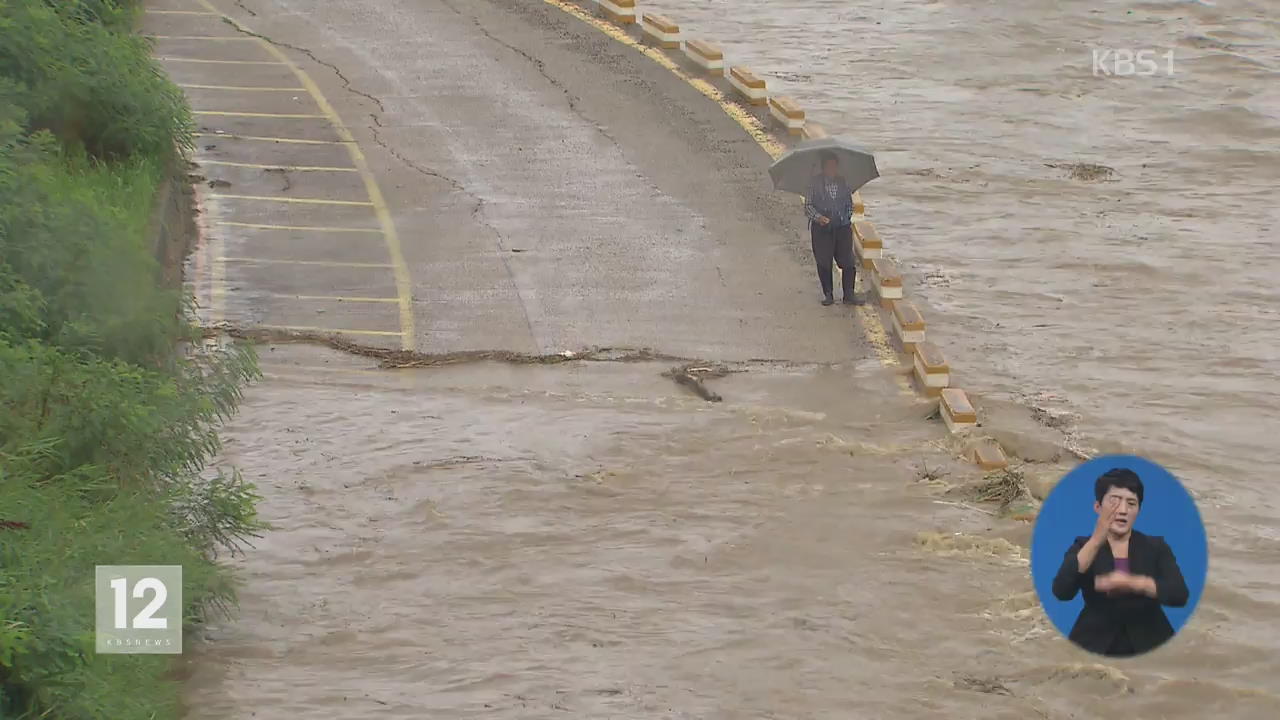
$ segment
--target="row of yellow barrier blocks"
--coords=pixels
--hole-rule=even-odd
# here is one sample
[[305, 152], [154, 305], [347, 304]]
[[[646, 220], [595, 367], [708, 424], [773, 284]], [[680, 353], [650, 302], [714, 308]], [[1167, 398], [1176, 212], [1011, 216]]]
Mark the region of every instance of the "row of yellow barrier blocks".
[[[855, 252], [868, 286], [889, 316], [894, 338], [911, 358], [913, 377], [918, 388], [926, 397], [938, 399], [940, 414], [948, 430], [954, 434], [966, 434], [978, 425], [977, 413], [964, 390], [951, 387], [951, 370], [941, 350], [926, 338], [926, 327], [922, 314], [904, 295], [903, 277], [895, 263], [884, 255], [884, 244], [873, 223], [865, 221], [865, 209], [860, 194], [854, 192], [854, 212], [859, 219], [853, 225]], [[725, 77], [741, 99], [748, 105], [768, 108], [769, 116], [790, 135], [808, 139], [828, 137], [824, 128], [807, 120], [804, 112], [791, 97], [769, 97], [765, 81], [743, 66], [726, 67], [722, 49], [713, 43], [697, 39], [683, 40], [678, 23], [657, 13], [636, 14], [635, 0], [594, 0], [603, 14], [618, 25], [634, 25], [639, 17], [641, 34], [647, 42], [664, 49], [681, 50], [688, 61], [711, 77]], [[970, 445], [967, 457], [986, 471], [1007, 467], [1008, 461], [1002, 448], [993, 441], [985, 439]]]
[[[726, 68], [722, 49], [713, 43], [694, 39], [684, 41], [678, 24], [667, 17], [656, 13], [637, 14], [634, 0], [595, 0], [602, 14], [612, 21], [624, 26], [636, 24], [638, 17], [641, 33], [645, 40], [664, 49], [681, 49], [688, 60], [710, 76], [725, 77]], [[806, 121], [805, 112], [791, 97], [768, 97], [765, 81], [743, 66], [728, 68], [728, 82], [748, 105], [767, 107], [770, 117], [791, 136], [801, 136], [805, 134]]]
[[[855, 254], [865, 274], [866, 283], [875, 295], [881, 307], [888, 311], [893, 336], [904, 352], [911, 356], [913, 377], [918, 388], [926, 397], [938, 398], [940, 414], [949, 431], [962, 436], [978, 426], [977, 412], [964, 390], [951, 387], [951, 369], [941, 349], [927, 339], [924, 318], [915, 305], [905, 298], [902, 275], [894, 262], [884, 256], [884, 244], [873, 223], [857, 219], [853, 225]], [[989, 438], [972, 444], [966, 455], [984, 470], [995, 470], [1008, 466], [1008, 461], [1002, 448]]]

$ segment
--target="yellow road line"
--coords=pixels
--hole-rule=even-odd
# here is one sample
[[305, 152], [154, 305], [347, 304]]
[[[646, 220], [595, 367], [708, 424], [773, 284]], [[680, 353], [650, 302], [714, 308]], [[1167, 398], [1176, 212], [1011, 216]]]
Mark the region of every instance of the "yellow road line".
[[325, 334], [341, 334], [360, 335], [383, 336], [402, 336], [402, 332], [396, 331], [357, 330], [353, 329], [340, 329], [305, 326], [259, 325], [263, 329], [318, 333]]
[[367, 201], [355, 201], [333, 200], [318, 198], [299, 198], [276, 196], [262, 196], [214, 193], [206, 196], [211, 199], [234, 199], [306, 204], [320, 204], [346, 206], [360, 206], [371, 207], [374, 203]]
[[[775, 160], [788, 149], [770, 134], [762, 122], [719, 90], [707, 80], [692, 76], [685, 71], [665, 53], [660, 50], [637, 41], [620, 28], [592, 15], [588, 12], [566, 0], [543, 0], [547, 3], [593, 26], [613, 39], [638, 51], [666, 69], [716, 103], [732, 118]], [[887, 333], [875, 308], [868, 305], [858, 308], [862, 321], [861, 327], [867, 340], [872, 346], [882, 364], [889, 367], [895, 367], [901, 365], [898, 356], [889, 343]], [[905, 378], [899, 377], [900, 385], [909, 387]]]
[[170, 56], [157, 56], [157, 59], [167, 62], [184, 62], [206, 64], [259, 65], [267, 65], [276, 66], [285, 64], [278, 61], [227, 60], [194, 58]]
[[355, 167], [302, 166], [282, 165], [273, 165], [197, 159], [198, 164], [203, 165], [237, 167], [281, 171], [321, 171], [344, 172], [359, 172]]
[[226, 133], [198, 133], [193, 133], [193, 137], [213, 137], [243, 140], [303, 144], [313, 144], [342, 145], [356, 142], [352, 140], [321, 140], [264, 136], [257, 136]]
[[[354, 165], [358, 168], [381, 228], [393, 269], [393, 274], [399, 300], [399, 312], [402, 331], [402, 347], [409, 350], [415, 347], [411, 284], [407, 265], [404, 259], [398, 234], [385, 199], [363, 153], [355, 141], [354, 137], [311, 77], [286, 55], [265, 39], [259, 38], [260, 45], [280, 62], [286, 64], [316, 101], [322, 112], [328, 116], [336, 132], [345, 143]], [[223, 15], [223, 19], [239, 30], [249, 33], [248, 29], [230, 17]], [[207, 0], [196, 0], [200, 5], [213, 13], [218, 10]]]
[[220, 256], [214, 259], [219, 262], [230, 262], [252, 264], [274, 264], [337, 267], [370, 268], [388, 268], [393, 266], [387, 263], [369, 263], [326, 261], [279, 259], [232, 257]]
[[309, 376], [317, 372], [324, 372], [344, 374], [369, 375], [380, 375], [386, 377], [394, 377], [387, 370], [373, 369], [363, 369], [308, 365], [289, 365], [261, 364], [261, 370], [265, 375], [285, 375], [294, 372], [304, 373]]
[[245, 41], [253, 39], [245, 36], [182, 36], [160, 35], [146, 35], [147, 38], [159, 40], [171, 40], [194, 41], [204, 40], [209, 41]]
[[189, 84], [177, 83], [178, 86], [185, 89], [199, 89], [216, 90], [239, 91], [289, 92], [306, 92], [305, 88], [299, 87], [277, 87], [255, 86], [233, 86], [198, 84]]
[[381, 234], [381, 228], [352, 228], [321, 226], [301, 226], [255, 223], [249, 223], [225, 221], [214, 222], [214, 225], [258, 229], [315, 232], [339, 232], [373, 234]]
[[323, 301], [349, 302], [358, 303], [396, 303], [400, 300], [396, 297], [386, 298], [358, 297], [334, 296], [298, 295], [286, 296], [304, 300]]
[[271, 118], [296, 119], [321, 119], [327, 116], [320, 114], [271, 113], [250, 112], [236, 111], [225, 111], [193, 110], [192, 114], [197, 115], [236, 117]]
[[[209, 297], [211, 321], [215, 324], [225, 321], [225, 295], [226, 291], [225, 272], [225, 265], [222, 261], [213, 260], [208, 263], [210, 275], [209, 290]], [[220, 258], [224, 252], [224, 239], [219, 233], [205, 234], [208, 239], [206, 246], [206, 257]], [[203, 210], [203, 200], [209, 194], [205, 191], [201, 193], [201, 210]]]

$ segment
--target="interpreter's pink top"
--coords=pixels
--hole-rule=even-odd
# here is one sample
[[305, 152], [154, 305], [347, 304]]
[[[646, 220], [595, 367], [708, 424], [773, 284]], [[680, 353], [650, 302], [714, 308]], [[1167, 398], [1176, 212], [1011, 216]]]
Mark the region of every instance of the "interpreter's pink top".
[[1120, 572], [1129, 573], [1130, 571], [1129, 558], [1115, 558], [1115, 569]]

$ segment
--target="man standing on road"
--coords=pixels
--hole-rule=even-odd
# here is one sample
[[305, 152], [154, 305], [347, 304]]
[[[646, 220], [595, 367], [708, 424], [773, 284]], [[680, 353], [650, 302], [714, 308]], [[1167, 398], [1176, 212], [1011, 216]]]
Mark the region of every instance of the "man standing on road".
[[842, 271], [843, 303], [858, 306], [863, 302], [855, 297], [853, 288], [856, 274], [851, 223], [853, 212], [852, 192], [846, 180], [838, 174], [839, 160], [832, 152], [822, 155], [822, 172], [814, 177], [805, 201], [805, 211], [809, 220], [812, 248], [824, 297], [822, 304], [827, 307], [833, 304], [833, 262], [838, 263]]

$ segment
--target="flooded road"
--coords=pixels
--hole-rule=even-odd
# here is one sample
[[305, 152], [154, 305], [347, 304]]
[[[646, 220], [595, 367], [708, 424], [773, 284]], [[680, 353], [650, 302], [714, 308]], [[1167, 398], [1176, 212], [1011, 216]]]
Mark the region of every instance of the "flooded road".
[[[496, 348], [552, 353], [586, 344], [648, 345], [742, 370], [710, 384], [725, 402], [708, 404], [662, 376], [669, 364], [590, 362], [546, 366], [479, 363], [391, 372], [357, 358], [307, 346], [263, 347], [265, 378], [227, 431], [224, 459], [259, 485], [273, 530], [237, 565], [246, 582], [237, 619], [213, 626], [187, 662], [191, 719], [270, 717], [965, 718], [1269, 718], [1280, 716], [1275, 618], [1280, 615], [1280, 510], [1268, 486], [1279, 364], [1275, 184], [1280, 177], [1276, 23], [1255, 3], [976, 7], [927, 2], [890, 7], [810, 2], [649, 2], [799, 100], [814, 120], [876, 148], [883, 176], [865, 191], [868, 207], [957, 376], [988, 410], [988, 431], [1032, 463], [1019, 469], [1040, 478], [1064, 472], [1062, 443], [1147, 454], [1185, 478], [1210, 526], [1211, 582], [1196, 616], [1167, 649], [1132, 663], [1095, 664], [1050, 629], [1034, 598], [1026, 564], [1027, 523], [997, 518], [947, 491], [977, 475], [925, 406], [901, 396], [852, 315], [818, 314], [795, 206], [764, 189], [764, 154], [717, 109], [633, 52], [538, 2], [344, 3], [250, 0], [221, 8], [342, 71], [314, 70], [370, 158], [402, 237], [422, 351]], [[300, 301], [339, 300], [318, 278], [371, 290], [331, 256], [374, 245], [318, 243], [308, 218], [290, 217], [294, 235], [225, 234], [235, 253], [276, 253], [257, 276], [230, 267], [224, 303], [232, 321], [335, 317]], [[1175, 76], [1093, 78], [1091, 47], [1175, 49]], [[225, 177], [256, 195], [283, 185], [246, 172]], [[228, 139], [217, 142], [223, 161], [260, 161]], [[387, 275], [377, 257], [339, 257]], [[1099, 180], [1071, 164], [1108, 165]], [[1028, 405], [1054, 430], [1028, 425]], [[229, 204], [212, 214], [233, 221], [241, 210]], [[573, 203], [546, 190], [568, 182]], [[176, 17], [172, 36], [195, 34]], [[298, 272], [283, 263], [311, 252]]]
[[[746, 63], [776, 91], [794, 96], [816, 122], [875, 148], [882, 176], [862, 193], [887, 246], [908, 269], [909, 292], [924, 302], [931, 335], [953, 359], [957, 380], [987, 400], [1040, 405], [1094, 451], [1144, 453], [1176, 472], [1200, 501], [1211, 539], [1210, 593], [1191, 629], [1207, 651], [1224, 631], [1280, 652], [1280, 599], [1280, 509], [1272, 484], [1280, 419], [1280, 139], [1280, 18], [1274, 3], [1240, 0], [1210, 2], [828, 3], [805, 0], [720, 2], [650, 0], [644, 4], [679, 21], [685, 35], [720, 42], [729, 61]], [[1094, 76], [1094, 50], [1149, 50], [1160, 66], [1154, 76]], [[1255, 674], [1257, 686], [1280, 692], [1280, 668], [1271, 663], [1271, 679]], [[1073, 163], [1105, 166], [1098, 177], [1072, 169]]]
[[1066, 718], [1201, 717], [1210, 706], [1233, 718], [1271, 718], [1280, 703], [1266, 691], [1273, 654], [1258, 645], [1266, 603], [1246, 591], [1218, 591], [1179, 643], [1140, 663], [1094, 665], [1048, 627], [1029, 589], [1025, 548], [1029, 528], [956, 502], [947, 487], [972, 476], [937, 423], [921, 422], [922, 408], [905, 406], [873, 362], [841, 366], [753, 365], [712, 384], [726, 401], [707, 404], [659, 376], [667, 367], [656, 363], [576, 363], [553, 367], [472, 364], [426, 370], [388, 371], [324, 348], [264, 347], [266, 376], [227, 431], [226, 461], [245, 469], [267, 497], [261, 511], [276, 525], [237, 566], [245, 581], [237, 621], [215, 625], [188, 658], [191, 720], [258, 717], [695, 718]]

